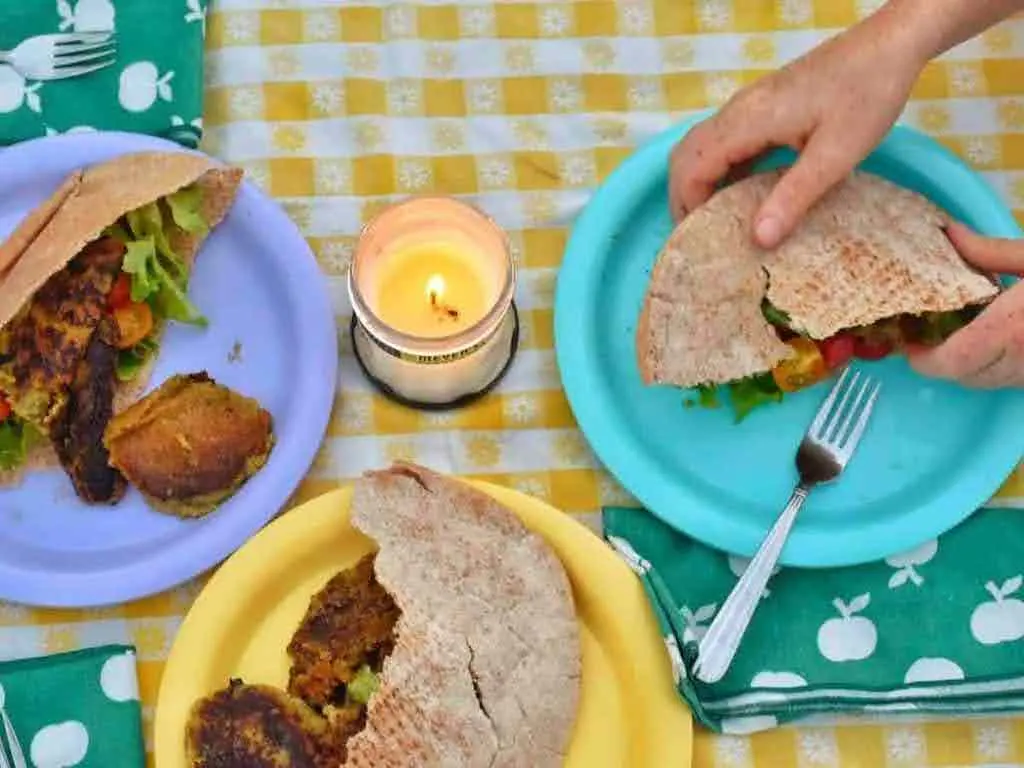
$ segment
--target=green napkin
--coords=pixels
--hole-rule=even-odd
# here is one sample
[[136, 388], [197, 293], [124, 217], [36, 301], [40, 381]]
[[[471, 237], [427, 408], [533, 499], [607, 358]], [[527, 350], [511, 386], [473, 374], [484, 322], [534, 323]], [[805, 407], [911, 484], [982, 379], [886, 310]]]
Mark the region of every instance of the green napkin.
[[57, 655], [0, 663], [0, 705], [6, 710], [29, 765], [39, 768], [141, 768], [146, 765], [134, 648], [126, 646], [111, 645]]
[[10, 0], [0, 3], [0, 49], [9, 50], [28, 37], [39, 34], [116, 28], [118, 49], [115, 65], [81, 77], [57, 81], [27, 82], [8, 65], [0, 65], [0, 145], [47, 135], [92, 129], [127, 131], [165, 137], [193, 148], [198, 145], [202, 130], [203, 56], [205, 25], [205, 0]]
[[679, 534], [643, 510], [610, 507], [604, 511], [605, 537], [640, 577], [663, 633], [679, 690], [701, 723], [719, 732], [738, 733], [761, 730], [814, 715], [860, 715], [876, 717], [989, 714], [1024, 710], [1024, 514], [1012, 509], [981, 510], [952, 531], [913, 550], [877, 563], [838, 569], [782, 569], [772, 579], [731, 668], [722, 680], [710, 686], [689, 676], [698, 643], [748, 562], [716, 551]]

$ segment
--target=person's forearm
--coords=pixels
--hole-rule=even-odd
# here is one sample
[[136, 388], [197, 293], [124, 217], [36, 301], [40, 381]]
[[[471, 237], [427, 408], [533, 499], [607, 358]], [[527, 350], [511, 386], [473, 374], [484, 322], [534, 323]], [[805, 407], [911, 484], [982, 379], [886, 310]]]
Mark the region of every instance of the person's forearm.
[[906, 39], [906, 44], [913, 47], [914, 52], [923, 63], [981, 32], [1017, 11], [1024, 10], [1024, 0], [891, 0], [876, 13], [875, 21], [900, 28]]

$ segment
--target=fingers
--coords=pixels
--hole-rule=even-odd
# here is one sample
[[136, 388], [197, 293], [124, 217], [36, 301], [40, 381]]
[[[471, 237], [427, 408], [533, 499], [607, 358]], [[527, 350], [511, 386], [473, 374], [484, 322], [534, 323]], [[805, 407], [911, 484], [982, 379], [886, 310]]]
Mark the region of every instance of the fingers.
[[1008, 291], [991, 304], [976, 320], [954, 334], [941, 345], [927, 350], [908, 350], [909, 362], [916, 371], [927, 376], [958, 381], [968, 386], [986, 388], [1021, 385], [1024, 380], [1024, 293], [1015, 288]]
[[946, 232], [951, 242], [962, 257], [984, 271], [1008, 274], [1024, 274], [1024, 240], [989, 238], [978, 234], [959, 222], [952, 222], [947, 227]]
[[859, 157], [845, 152], [835, 151], [845, 146], [843, 139], [830, 134], [828, 130], [819, 130], [812, 134], [797, 161], [781, 178], [760, 208], [754, 222], [754, 238], [762, 248], [774, 248], [790, 234], [810, 207], [853, 169]]
[[703, 204], [715, 191], [719, 182], [728, 176], [733, 167], [751, 159], [767, 148], [768, 142], [764, 134], [757, 134], [747, 130], [736, 130], [727, 126], [728, 116], [723, 112], [694, 127], [673, 150], [670, 167], [670, 185], [669, 192], [671, 211], [674, 220], [680, 220], [685, 214]]

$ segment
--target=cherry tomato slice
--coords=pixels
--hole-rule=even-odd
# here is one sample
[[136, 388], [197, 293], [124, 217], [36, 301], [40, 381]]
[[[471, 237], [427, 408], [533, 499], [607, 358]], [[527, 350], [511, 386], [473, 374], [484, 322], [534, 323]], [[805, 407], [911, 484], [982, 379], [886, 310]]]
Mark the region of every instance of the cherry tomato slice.
[[119, 309], [131, 303], [131, 277], [122, 271], [118, 276], [108, 296], [108, 304], [111, 309]]
[[779, 363], [772, 371], [773, 378], [782, 392], [794, 392], [810, 386], [827, 377], [829, 373], [825, 360], [817, 344], [811, 340], [800, 336], [786, 342], [795, 351], [795, 356]]
[[12, 410], [11, 406], [7, 399], [0, 396], [0, 421], [3, 421], [10, 417]]
[[855, 338], [848, 334], [841, 333], [834, 336], [818, 342], [820, 348], [826, 364], [833, 371], [848, 362], [854, 355], [856, 343]]
[[127, 349], [133, 347], [147, 337], [152, 330], [154, 325], [153, 315], [149, 305], [143, 302], [130, 302], [129, 304], [114, 310], [114, 318], [118, 326], [120, 337], [117, 345], [119, 349]]
[[867, 339], [859, 337], [855, 340], [854, 349], [854, 355], [858, 358], [864, 360], [879, 360], [884, 358], [890, 354], [894, 348], [890, 342], [886, 341]]

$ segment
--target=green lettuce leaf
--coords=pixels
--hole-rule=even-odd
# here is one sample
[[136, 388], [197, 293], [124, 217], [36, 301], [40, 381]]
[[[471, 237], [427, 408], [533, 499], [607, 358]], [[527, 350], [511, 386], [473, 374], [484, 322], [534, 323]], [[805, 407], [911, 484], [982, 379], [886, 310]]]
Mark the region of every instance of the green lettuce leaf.
[[134, 380], [148, 361], [157, 353], [159, 346], [153, 338], [148, 338], [128, 349], [119, 351], [116, 366], [116, 376], [119, 381], [126, 382]]
[[718, 394], [716, 385], [710, 384], [706, 384], [697, 386], [698, 400], [698, 405], [703, 408], [717, 408], [719, 404]]
[[195, 234], [205, 234], [209, 229], [208, 224], [201, 214], [201, 192], [197, 186], [189, 186], [175, 192], [165, 198], [174, 223], [184, 231]]
[[0, 469], [5, 470], [16, 469], [24, 463], [29, 448], [39, 436], [38, 432], [30, 425], [16, 417], [9, 417], [0, 424]]
[[127, 249], [122, 270], [132, 276], [131, 297], [133, 301], [147, 301], [159, 318], [205, 327], [208, 321], [187, 297], [188, 270], [184, 260], [172, 248], [168, 235], [168, 227], [176, 225], [189, 232], [195, 232], [201, 224], [205, 232], [206, 224], [199, 213], [201, 194], [198, 188], [188, 187], [165, 198], [170, 217], [165, 217], [158, 201], [150, 203], [127, 213], [123, 219], [128, 231], [119, 226], [125, 239]]
[[736, 423], [740, 423], [754, 409], [764, 404], [781, 402], [783, 394], [769, 372], [731, 382], [728, 386], [731, 404], [734, 412]]

